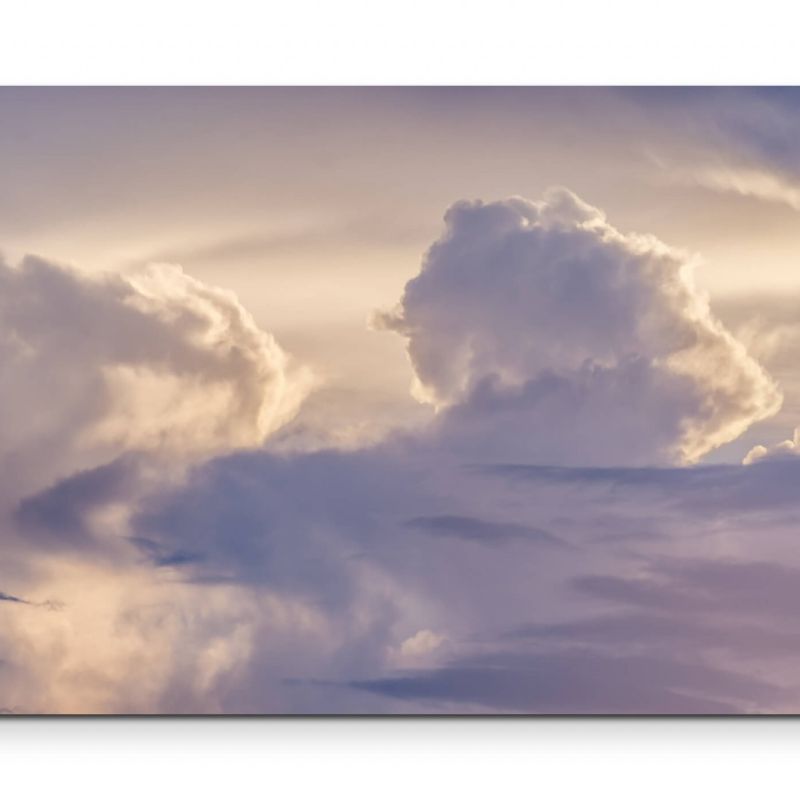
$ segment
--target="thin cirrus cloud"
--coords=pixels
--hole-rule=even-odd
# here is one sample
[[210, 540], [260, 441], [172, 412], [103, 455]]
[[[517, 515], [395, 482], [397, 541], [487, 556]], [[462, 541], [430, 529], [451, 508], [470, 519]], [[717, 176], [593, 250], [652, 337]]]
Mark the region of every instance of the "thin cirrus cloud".
[[793, 534], [798, 518], [795, 460], [767, 459], [752, 464], [690, 465], [778, 409], [780, 389], [718, 319], [691, 282], [689, 260], [652, 237], [622, 234], [599, 211], [563, 189], [534, 202], [457, 203], [396, 309], [377, 320], [406, 339], [418, 397], [438, 407], [433, 419], [361, 447], [297, 450], [273, 447], [310, 389], [309, 377], [249, 316], [235, 296], [166, 267], [127, 277], [91, 278], [37, 259], [0, 272], [6, 288], [0, 314], [9, 367], [0, 372], [0, 392], [9, 400], [3, 459], [26, 468], [3, 489], [3, 598], [48, 597], [62, 607], [3, 602], [3, 706], [30, 711], [139, 712], [365, 712], [713, 713], [797, 710], [800, 693], [794, 681], [800, 631], [790, 611], [800, 599]]
[[693, 173], [693, 179], [697, 184], [714, 190], [733, 193], [748, 197], [785, 204], [795, 210], [800, 210], [800, 185], [787, 179], [782, 174], [751, 168], [738, 168], [728, 166], [724, 167], [705, 167]]

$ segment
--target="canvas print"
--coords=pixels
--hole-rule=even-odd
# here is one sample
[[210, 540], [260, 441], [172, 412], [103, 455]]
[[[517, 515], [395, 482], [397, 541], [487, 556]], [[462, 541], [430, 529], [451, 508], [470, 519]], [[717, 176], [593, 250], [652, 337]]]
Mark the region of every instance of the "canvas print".
[[6, 714], [467, 715], [664, 715], [791, 714], [800, 712], [800, 266], [800, 91], [790, 88], [375, 87], [5, 88], [0, 91], [0, 702]]

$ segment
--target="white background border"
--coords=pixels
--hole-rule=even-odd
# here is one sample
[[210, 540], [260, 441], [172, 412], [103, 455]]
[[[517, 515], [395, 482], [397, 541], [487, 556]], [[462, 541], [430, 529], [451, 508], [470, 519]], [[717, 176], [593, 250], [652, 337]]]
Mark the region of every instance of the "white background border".
[[800, 6], [787, 0], [759, 0], [758, 4], [715, 0], [671, 0], [661, 3], [626, 0], [413, 0], [390, 2], [383, 0], [226, 0], [218, 4], [205, 0], [6, 0], [1, 9], [0, 83], [65, 84], [542, 84], [797, 83], [800, 75], [797, 53]]
[[[772, 0], [744, 4], [675, 0], [659, 4], [621, 0], [537, 3], [532, 0], [432, 0], [391, 3], [365, 0], [208, 3], [201, 0], [141, 0], [135, 2], [27, 0], [3, 5], [0, 84], [462, 84], [799, 84], [798, 6]], [[0, 778], [4, 797], [157, 798], [247, 797], [448, 798], [541, 796], [637, 798], [783, 796], [795, 785], [800, 721], [792, 719], [704, 720], [256, 720], [30, 720], [0, 719]]]
[[451, 719], [111, 719], [0, 720], [0, 760], [4, 797], [115, 798], [248, 798], [337, 798], [386, 800], [541, 797], [546, 799], [579, 797], [623, 799], [777, 797], [790, 796], [795, 785], [800, 722], [790, 719], [691, 720]]

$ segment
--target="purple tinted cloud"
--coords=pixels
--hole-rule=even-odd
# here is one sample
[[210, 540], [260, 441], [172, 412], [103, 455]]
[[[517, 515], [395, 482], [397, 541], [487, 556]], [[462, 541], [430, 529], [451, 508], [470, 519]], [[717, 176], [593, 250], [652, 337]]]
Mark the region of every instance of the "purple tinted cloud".
[[[30, 586], [58, 584], [94, 623], [79, 630], [108, 631], [106, 647], [147, 641], [155, 667], [145, 676], [135, 657], [112, 659], [104, 710], [283, 712], [731, 713], [798, 710], [800, 693], [794, 678], [800, 657], [800, 563], [796, 549], [798, 459], [767, 460], [749, 465], [678, 465], [725, 441], [773, 409], [778, 394], [768, 377], [685, 283], [682, 258], [652, 240], [627, 237], [609, 226], [602, 213], [565, 191], [538, 202], [458, 203], [418, 277], [409, 282], [400, 308], [383, 321], [406, 337], [420, 390], [440, 407], [430, 424], [357, 449], [279, 452], [257, 438], [288, 376], [276, 345], [258, 331], [233, 297], [170, 272], [164, 296], [123, 283], [89, 283], [50, 264], [0, 274], [27, 302], [0, 307], [16, 330], [15, 359], [29, 350], [44, 364], [76, 350], [63, 386], [74, 391], [83, 438], [56, 424], [65, 461], [3, 496], [3, 541]], [[170, 414], [187, 396], [193, 400], [177, 431], [135, 407], [133, 432], [118, 428], [114, 446], [83, 450], [87, 433], [125, 416], [127, 398], [103, 382], [120, 359], [168, 381]], [[25, 670], [25, 615], [41, 611], [13, 601], [34, 595], [9, 584], [2, 641], [16, 670], [8, 706], [25, 705], [53, 673]], [[94, 341], [117, 312], [133, 340]], [[107, 390], [98, 405], [82, 404], [85, 377]], [[196, 429], [209, 437], [200, 451], [181, 443]], [[54, 684], [54, 703], [69, 704], [74, 687]], [[5, 386], [21, 410], [24, 398]], [[57, 326], [42, 310], [58, 311]]]

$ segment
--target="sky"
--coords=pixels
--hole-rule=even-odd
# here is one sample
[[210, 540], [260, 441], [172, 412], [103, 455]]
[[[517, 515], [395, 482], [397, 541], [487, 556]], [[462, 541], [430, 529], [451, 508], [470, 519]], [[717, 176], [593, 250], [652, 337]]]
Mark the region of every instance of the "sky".
[[0, 549], [0, 708], [7, 713], [400, 714], [719, 714], [800, 712], [800, 558], [797, 554], [800, 400], [800, 225], [800, 91], [780, 88], [4, 88], [0, 90]]

